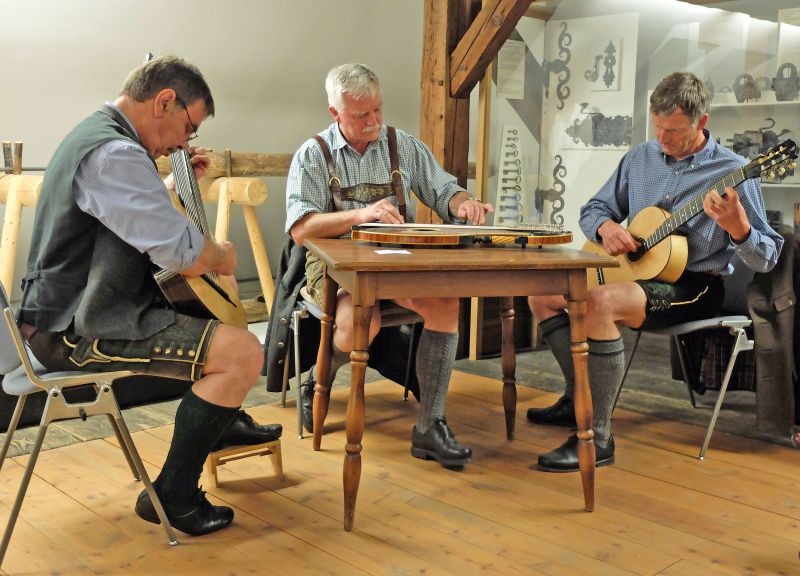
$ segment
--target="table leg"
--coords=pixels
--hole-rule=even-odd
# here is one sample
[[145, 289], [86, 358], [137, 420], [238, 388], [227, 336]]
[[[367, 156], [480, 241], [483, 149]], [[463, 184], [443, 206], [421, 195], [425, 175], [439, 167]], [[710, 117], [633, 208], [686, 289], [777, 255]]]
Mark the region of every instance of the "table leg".
[[517, 401], [515, 372], [516, 364], [514, 334], [514, 322], [515, 314], [513, 297], [503, 297], [501, 307], [501, 321], [502, 333], [501, 350], [501, 362], [503, 377], [503, 403], [505, 415], [507, 436], [509, 440], [514, 439], [516, 402]]
[[343, 468], [344, 510], [344, 527], [346, 531], [352, 530], [354, 518], [356, 500], [360, 481], [362, 441], [365, 424], [364, 382], [369, 355], [369, 328], [373, 305], [354, 305], [353, 312], [354, 335], [353, 340], [353, 350], [350, 354], [352, 378], [346, 416], [346, 437], [345, 456]]
[[329, 405], [330, 389], [328, 385], [330, 370], [330, 356], [332, 339], [333, 323], [335, 318], [338, 284], [326, 274], [323, 281], [323, 305], [321, 323], [321, 334], [316, 366], [317, 371], [313, 407], [313, 449], [317, 452], [321, 447], [321, 440]]
[[575, 371], [575, 412], [578, 429], [577, 435], [579, 439], [578, 450], [579, 466], [584, 493], [585, 511], [592, 511], [594, 507], [594, 495], [595, 445], [593, 441], [592, 418], [593, 413], [588, 370], [588, 345], [586, 341], [586, 329], [585, 325], [586, 305], [585, 300], [577, 301], [570, 299], [568, 303], [571, 331], [571, 349]]

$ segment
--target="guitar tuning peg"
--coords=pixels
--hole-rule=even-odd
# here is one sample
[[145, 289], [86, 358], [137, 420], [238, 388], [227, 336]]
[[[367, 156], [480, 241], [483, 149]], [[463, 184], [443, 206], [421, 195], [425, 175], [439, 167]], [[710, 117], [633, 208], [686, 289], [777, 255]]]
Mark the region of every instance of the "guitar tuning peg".
[[773, 170], [771, 170], [766, 173], [767, 179], [771, 181], [775, 179], [775, 173]]
[[791, 169], [793, 170], [797, 167], [797, 163], [793, 161], [790, 164]]
[[786, 168], [785, 167], [781, 165], [778, 169], [778, 174], [779, 176], [783, 176], [786, 172]]

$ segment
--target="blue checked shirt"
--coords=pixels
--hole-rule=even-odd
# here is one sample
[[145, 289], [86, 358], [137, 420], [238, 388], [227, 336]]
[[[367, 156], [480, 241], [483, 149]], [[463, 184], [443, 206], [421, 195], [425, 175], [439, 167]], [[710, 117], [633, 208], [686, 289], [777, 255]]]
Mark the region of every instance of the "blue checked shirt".
[[[706, 129], [707, 143], [701, 151], [680, 161], [664, 154], [656, 139], [638, 145], [625, 155], [620, 164], [598, 193], [581, 208], [580, 226], [587, 238], [600, 241], [597, 230], [608, 219], [621, 224], [627, 217], [629, 223], [643, 208], [656, 206], [673, 213], [696, 197], [704, 194], [725, 177], [746, 164], [747, 160], [718, 144]], [[758, 272], [767, 272], [776, 264], [784, 239], [768, 225], [758, 179], [749, 179], [740, 184], [737, 191], [751, 226], [750, 236], [740, 245], [733, 243], [729, 235], [702, 211], [678, 229], [677, 233], [687, 236], [689, 252], [687, 270], [696, 272], [727, 273], [731, 271], [729, 263], [734, 250], [748, 267]]]
[[[201, 231], [173, 206], [166, 188], [146, 150], [141, 146], [127, 139], [110, 140], [92, 150], [80, 163], [73, 182], [73, 194], [80, 209], [94, 217], [123, 240], [141, 252], [148, 254], [153, 262], [167, 270], [178, 272], [192, 266], [205, 245]], [[131, 132], [136, 134], [133, 124], [127, 123]]]
[[[457, 184], [456, 178], [440, 167], [427, 145], [397, 128], [398, 159], [406, 202], [407, 222], [413, 222], [415, 213], [410, 194], [412, 190], [424, 204], [432, 209], [446, 222], [454, 220], [449, 211], [448, 204], [453, 195], [464, 189]], [[309, 139], [301, 146], [292, 159], [287, 181], [287, 215], [285, 231], [289, 232], [293, 225], [309, 213], [329, 213], [334, 211], [333, 201], [328, 184], [329, 177], [326, 163], [321, 149], [315, 139]], [[363, 155], [355, 151], [342, 136], [337, 123], [333, 124], [320, 134], [330, 148], [335, 167], [336, 175], [344, 188], [364, 183], [383, 184], [390, 182], [390, 160], [386, 127], [382, 125], [378, 140], [369, 144]], [[366, 205], [362, 202], [343, 200], [342, 210], [358, 209]], [[396, 198], [391, 195], [390, 200], [397, 206]]]

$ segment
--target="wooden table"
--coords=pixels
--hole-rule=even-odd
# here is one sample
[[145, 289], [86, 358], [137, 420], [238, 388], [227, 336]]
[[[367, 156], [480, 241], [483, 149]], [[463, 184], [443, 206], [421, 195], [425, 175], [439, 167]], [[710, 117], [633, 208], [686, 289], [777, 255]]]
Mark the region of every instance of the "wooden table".
[[326, 267], [321, 339], [317, 363], [316, 391], [314, 398], [314, 449], [319, 450], [331, 390], [325, 386], [330, 368], [330, 344], [338, 287], [353, 295], [354, 346], [351, 355], [352, 380], [346, 416], [346, 442], [343, 478], [344, 498], [344, 528], [349, 531], [353, 526], [356, 499], [360, 481], [362, 441], [365, 422], [364, 380], [368, 358], [368, 330], [373, 307], [378, 300], [395, 298], [503, 296], [502, 339], [503, 399], [508, 439], [513, 439], [516, 403], [515, 372], [515, 355], [513, 339], [513, 296], [564, 294], [568, 300], [573, 358], [575, 369], [575, 405], [579, 444], [579, 462], [586, 511], [593, 511], [595, 450], [591, 428], [592, 408], [588, 377], [588, 352], [585, 323], [587, 284], [586, 268], [617, 266], [616, 260], [563, 247], [525, 248], [516, 247], [416, 248], [403, 253], [379, 254], [377, 246], [358, 241], [339, 239], [309, 239], [304, 244], [309, 250], [318, 255]]

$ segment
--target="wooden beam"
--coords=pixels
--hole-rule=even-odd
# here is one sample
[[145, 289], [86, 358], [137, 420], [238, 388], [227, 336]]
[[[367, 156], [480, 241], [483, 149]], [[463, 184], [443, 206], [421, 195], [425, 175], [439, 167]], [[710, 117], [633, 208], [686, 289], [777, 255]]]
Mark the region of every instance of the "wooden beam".
[[511, 35], [519, 21], [529, 8], [531, 0], [489, 0], [477, 16], [452, 53], [450, 71], [451, 97], [456, 98], [466, 98], [482, 77], [488, 65], [496, 56], [503, 44]]
[[[480, 7], [480, 0], [425, 0], [423, 36], [423, 57], [421, 78], [420, 137], [431, 149], [435, 157], [445, 170], [456, 176], [460, 185], [466, 188], [468, 169], [469, 131], [469, 100], [456, 100], [450, 96], [449, 60], [452, 49], [472, 22]], [[438, 217], [423, 206], [417, 206], [417, 221], [425, 223], [439, 222]]]
[[[232, 152], [230, 165], [231, 170], [229, 175], [226, 166], [225, 155], [221, 153], [209, 152], [207, 155], [210, 161], [210, 165], [204, 176], [211, 178], [230, 176], [238, 177], [243, 176], [251, 177], [270, 176], [287, 176], [293, 154], [277, 153], [273, 154], [259, 153]], [[156, 160], [159, 172], [163, 177], [173, 171], [169, 157], [163, 157]]]

